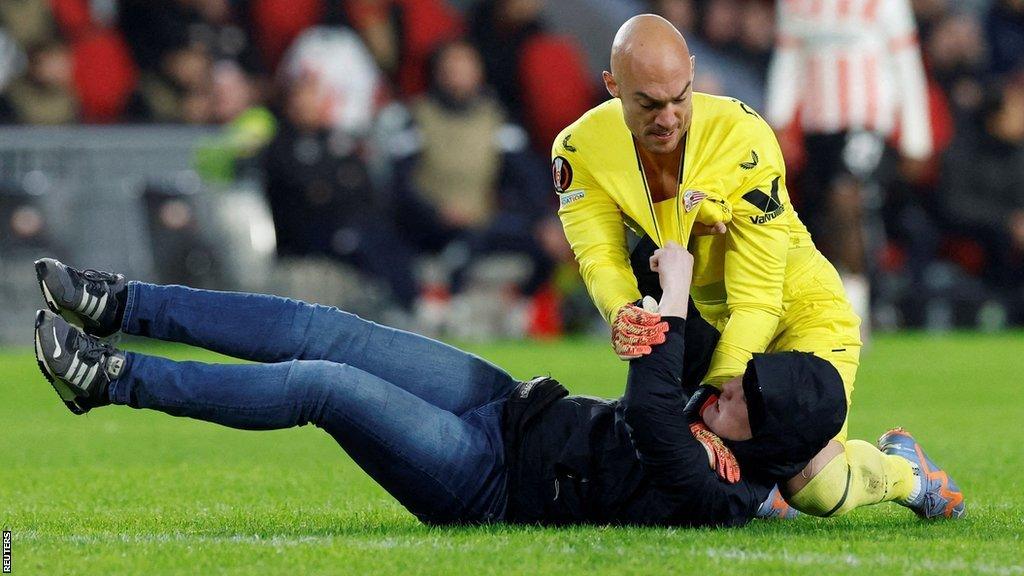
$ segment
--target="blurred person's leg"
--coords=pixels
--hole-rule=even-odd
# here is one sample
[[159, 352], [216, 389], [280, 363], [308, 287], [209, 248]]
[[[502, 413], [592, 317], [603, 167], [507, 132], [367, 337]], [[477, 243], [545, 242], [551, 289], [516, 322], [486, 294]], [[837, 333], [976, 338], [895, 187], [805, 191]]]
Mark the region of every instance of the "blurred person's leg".
[[1020, 282], [1020, 277], [1014, 277], [1008, 274], [1013, 272], [1011, 264], [1013, 251], [1011, 241], [1005, 230], [997, 227], [965, 224], [961, 221], [951, 220], [948, 227], [956, 239], [973, 241], [981, 249], [983, 258], [980, 268], [981, 278], [989, 288], [999, 292]]
[[994, 268], [993, 275], [993, 284], [997, 289], [1000, 299], [1007, 308], [1008, 320], [1012, 325], [1024, 325], [1024, 244], [1014, 239], [1012, 235], [1003, 230], [991, 232], [990, 249], [995, 255], [994, 262], [987, 268]]
[[[328, 432], [362, 469], [422, 521], [435, 523], [501, 520], [506, 500], [504, 454], [501, 427], [503, 400], [477, 405], [461, 417], [424, 401], [398, 386], [349, 365], [322, 361], [295, 361], [273, 364], [229, 365], [180, 362], [129, 352], [124, 373], [110, 384], [109, 395], [112, 403], [161, 411], [174, 416], [184, 416], [245, 430], [272, 430], [312, 424]], [[438, 386], [458, 383], [436, 382]]]
[[1024, 281], [1020, 274], [1024, 252], [1014, 244], [1013, 239], [1007, 231], [1002, 229], [988, 229], [981, 232], [980, 236], [991, 261], [988, 267], [991, 274], [990, 278], [995, 287], [1001, 291], [1019, 288]]
[[887, 236], [897, 241], [905, 247], [907, 252], [907, 268], [915, 290], [925, 287], [925, 273], [931, 263], [935, 261], [942, 237], [938, 221], [924, 206], [923, 191], [915, 187], [909, 187], [903, 184], [899, 193], [904, 197], [902, 202], [896, 203], [887, 202], [884, 211], [890, 224], [886, 226]]
[[830, 134], [809, 134], [805, 136], [807, 163], [802, 189], [804, 201], [801, 206], [800, 214], [817, 246], [839, 271], [848, 299], [861, 320], [861, 339], [867, 342], [870, 332], [870, 285], [866, 259], [865, 214], [865, 194], [868, 181], [875, 175], [883, 149], [881, 140], [876, 135], [868, 133], [849, 133], [844, 131]]
[[122, 328], [124, 333], [189, 344], [238, 358], [260, 362], [282, 362], [290, 360], [326, 360], [350, 365], [402, 387], [413, 394], [448, 411], [461, 414], [470, 408], [509, 395], [516, 382], [507, 372], [479, 357], [426, 337], [370, 322], [338, 309], [270, 295], [202, 290], [179, 286], [161, 286], [130, 281]]
[[799, 201], [797, 206], [801, 221], [806, 225], [820, 251], [831, 261], [835, 263], [836, 241], [829, 228], [830, 210], [830, 191], [836, 175], [842, 171], [841, 156], [845, 133], [838, 134], [805, 134], [806, 162], [799, 177], [800, 187]]
[[1016, 326], [1024, 325], [1024, 269], [1024, 250], [1017, 246], [1006, 228], [985, 226], [965, 226], [961, 222], [956, 231], [979, 244], [984, 254], [984, 260], [981, 269], [981, 277], [990, 292], [989, 296], [998, 300], [1001, 305], [1005, 307], [1006, 317], [1009, 324]]
[[833, 262], [840, 274], [846, 294], [855, 312], [861, 319], [861, 340], [867, 342], [870, 330], [870, 285], [866, 268], [865, 256], [864, 217], [864, 197], [862, 183], [851, 177], [842, 177], [834, 181], [829, 191], [829, 226], [832, 237]]

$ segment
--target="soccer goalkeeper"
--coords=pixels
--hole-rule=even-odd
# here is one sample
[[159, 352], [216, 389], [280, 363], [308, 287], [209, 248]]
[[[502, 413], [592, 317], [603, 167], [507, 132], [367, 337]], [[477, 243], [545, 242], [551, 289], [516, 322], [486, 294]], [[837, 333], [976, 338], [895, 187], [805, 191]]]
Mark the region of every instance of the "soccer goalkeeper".
[[[658, 316], [633, 304], [642, 296], [630, 265], [626, 227], [662, 247], [671, 240], [687, 246], [695, 258], [691, 296], [701, 315], [721, 333], [703, 383], [716, 387], [743, 373], [754, 353], [789, 350], [809, 351], [833, 364], [842, 377], [849, 403], [859, 362], [859, 320], [850, 307], [835, 269], [819, 252], [789, 203], [782, 156], [772, 130], [753, 109], [738, 101], [693, 91], [694, 61], [681, 34], [669, 23], [656, 15], [641, 15], [628, 20], [614, 37], [610, 70], [603, 79], [612, 99], [587, 112], [555, 139], [552, 152], [554, 185], [560, 201], [559, 215], [591, 296], [612, 327], [613, 346], [622, 359], [648, 355], [665, 330]], [[838, 515], [864, 505], [892, 500], [909, 507], [922, 517], [957, 517], [964, 513], [963, 497], [945, 474], [922, 459], [914, 464], [859, 440], [847, 440], [846, 425], [808, 465], [781, 486], [788, 500], [799, 510], [818, 516]], [[883, 436], [883, 450], [896, 441], [899, 434]]]

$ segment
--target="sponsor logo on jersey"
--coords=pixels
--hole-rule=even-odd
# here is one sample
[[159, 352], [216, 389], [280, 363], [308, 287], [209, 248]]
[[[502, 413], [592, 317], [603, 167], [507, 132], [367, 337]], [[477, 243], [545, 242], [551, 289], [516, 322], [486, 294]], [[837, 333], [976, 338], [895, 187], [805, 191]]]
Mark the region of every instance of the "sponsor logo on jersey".
[[763, 224], [771, 221], [783, 213], [785, 208], [779, 197], [779, 183], [780, 177], [777, 176], [772, 182], [770, 193], [766, 194], [758, 189], [754, 189], [744, 194], [742, 198], [762, 211], [762, 214], [749, 216], [752, 223], [757, 224]]
[[684, 210], [689, 213], [697, 204], [707, 198], [707, 194], [697, 190], [689, 189], [684, 192], [683, 200]]
[[566, 151], [571, 152], [576, 152], [577, 148], [573, 146], [569, 143], [572, 134], [567, 134], [562, 141], [562, 146]]
[[742, 169], [746, 170], [750, 170], [757, 166], [759, 161], [759, 158], [755, 150], [751, 150], [751, 161], [747, 162], [743, 162], [739, 165]]
[[730, 98], [730, 100], [738, 104], [745, 113], [752, 116], [759, 117], [758, 115], [743, 102], [739, 100], [734, 98]]
[[585, 196], [585, 190], [574, 190], [565, 193], [559, 194], [559, 200], [560, 206], [565, 206], [579, 200], [583, 199]]
[[555, 191], [560, 194], [566, 191], [572, 183], [573, 173], [571, 166], [568, 160], [561, 156], [556, 156], [552, 162], [552, 174]]

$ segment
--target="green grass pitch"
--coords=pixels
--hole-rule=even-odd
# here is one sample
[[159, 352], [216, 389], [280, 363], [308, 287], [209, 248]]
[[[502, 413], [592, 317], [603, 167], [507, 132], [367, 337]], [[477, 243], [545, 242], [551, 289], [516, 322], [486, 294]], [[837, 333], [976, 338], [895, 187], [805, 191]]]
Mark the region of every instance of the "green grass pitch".
[[[1024, 429], [1020, 428], [1024, 409], [1024, 333], [994, 335], [882, 335], [863, 358], [852, 410], [851, 437], [873, 440], [891, 425], [904, 425], [921, 440], [933, 458], [952, 473], [967, 495], [968, 517], [956, 522], [922, 522], [905, 509], [887, 503], [832, 520], [756, 521], [741, 530], [699, 530], [586, 527], [551, 529], [521, 527], [429, 528], [419, 524], [353, 464], [326, 434], [312, 426], [278, 432], [243, 432], [161, 414], [118, 407], [99, 409], [82, 418], [70, 415], [38, 373], [29, 348], [0, 351], [0, 526], [12, 532], [13, 574], [592, 574], [772, 573], [777, 574], [1024, 574]], [[515, 343], [471, 347], [521, 377], [547, 372], [561, 379], [573, 392], [615, 397], [621, 393], [625, 369], [603, 341], [570, 341], [549, 344]], [[218, 360], [215, 355], [182, 347], [150, 346], [137, 349], [181, 359]]]

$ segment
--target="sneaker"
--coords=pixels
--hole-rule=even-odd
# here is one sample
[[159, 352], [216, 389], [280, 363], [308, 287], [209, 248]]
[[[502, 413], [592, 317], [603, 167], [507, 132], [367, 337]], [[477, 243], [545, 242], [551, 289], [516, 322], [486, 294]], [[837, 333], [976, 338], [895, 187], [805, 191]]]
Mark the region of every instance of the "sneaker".
[[56, 314], [66, 313], [70, 320], [79, 323], [87, 333], [102, 337], [110, 336], [120, 330], [126, 295], [126, 280], [123, 275], [89, 269], [79, 270], [68, 266], [48, 257], [35, 262], [37, 278], [47, 306]]
[[75, 414], [84, 414], [92, 408], [109, 404], [107, 390], [110, 382], [123, 372], [126, 357], [123, 352], [67, 323], [63, 318], [49, 311], [41, 310], [36, 314], [34, 337], [36, 357], [40, 370], [71, 412]]
[[800, 514], [798, 510], [790, 505], [782, 496], [777, 485], [773, 487], [766, 500], [761, 504], [756, 512], [756, 517], [764, 519], [794, 519]]
[[920, 518], [959, 518], [965, 514], [964, 496], [950, 476], [929, 459], [914, 438], [902, 428], [894, 428], [881, 436], [878, 441], [878, 447], [884, 453], [901, 457], [909, 461], [914, 468], [915, 475], [920, 479], [920, 490], [909, 502], [901, 503], [913, 510]]

